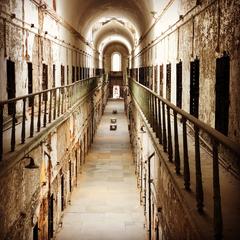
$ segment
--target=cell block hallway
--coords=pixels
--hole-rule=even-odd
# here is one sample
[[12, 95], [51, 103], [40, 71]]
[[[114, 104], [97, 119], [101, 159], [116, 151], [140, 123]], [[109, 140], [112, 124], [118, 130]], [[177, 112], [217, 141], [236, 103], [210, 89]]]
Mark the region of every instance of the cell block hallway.
[[[124, 104], [123, 100], [116, 100], [107, 102], [105, 111], [99, 126], [91, 148], [87, 154], [86, 161], [78, 180], [78, 184], [71, 197], [71, 202], [65, 211], [63, 219], [62, 228], [57, 235], [57, 239], [61, 240], [68, 239], [74, 240], [81, 239], [92, 240], [96, 239], [103, 240], [122, 240], [138, 240], [145, 239], [146, 235], [144, 227], [144, 212], [142, 206], [140, 206], [140, 200], [132, 154], [129, 136], [127, 119], [124, 110]], [[117, 131], [110, 131], [110, 121], [112, 118], [116, 119], [117, 127]], [[112, 114], [113, 110], [117, 110], [117, 114]]]
[[178, 240], [240, 240], [240, 86], [239, 82], [240, 70], [240, 0], [0, 0], [0, 240]]

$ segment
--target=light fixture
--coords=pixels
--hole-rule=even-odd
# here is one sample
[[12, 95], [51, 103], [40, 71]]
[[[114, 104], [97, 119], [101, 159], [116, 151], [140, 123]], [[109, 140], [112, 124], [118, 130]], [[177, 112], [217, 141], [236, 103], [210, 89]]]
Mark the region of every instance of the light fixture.
[[150, 12], [152, 16], [156, 21], [157, 17], [156, 14], [157, 16], [157, 12], [156, 11], [152, 11]]
[[11, 19], [12, 19], [16, 18], [16, 14], [14, 13], [11, 14]]
[[140, 128], [141, 133], [146, 133], [145, 126], [143, 124]]
[[40, 167], [36, 165], [33, 158], [28, 156], [23, 158], [29, 159], [30, 159], [30, 160], [29, 164], [25, 166], [25, 168], [30, 169], [36, 169]]

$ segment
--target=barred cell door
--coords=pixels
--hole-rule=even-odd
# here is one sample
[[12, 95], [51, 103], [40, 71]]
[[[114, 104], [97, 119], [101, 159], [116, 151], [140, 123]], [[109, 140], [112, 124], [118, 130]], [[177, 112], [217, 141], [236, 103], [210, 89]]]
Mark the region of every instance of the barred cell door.
[[229, 109], [229, 91], [230, 69], [230, 58], [225, 52], [224, 54], [221, 58], [217, 58], [216, 61], [216, 82], [215, 89], [216, 93], [215, 114], [215, 128], [222, 133], [226, 135], [228, 134]]
[[171, 65], [170, 63], [166, 65], [166, 99], [169, 101], [171, 101]]
[[199, 112], [199, 60], [197, 57], [194, 61], [190, 62], [190, 114], [191, 114], [197, 118], [198, 118]]
[[154, 68], [154, 90], [157, 94], [158, 86], [158, 68], [157, 64]]
[[[43, 63], [42, 78], [42, 90], [44, 90], [48, 89], [48, 65], [44, 64]], [[47, 101], [47, 94], [44, 94], [43, 96], [43, 100], [46, 101]]]
[[176, 101], [177, 107], [182, 108], [182, 63], [180, 60], [180, 62], [176, 64], [176, 88], [177, 92], [176, 97]]
[[159, 69], [160, 67], [160, 83], [159, 92], [160, 96], [163, 96], [163, 65], [164, 64], [160, 65]]
[[[33, 92], [33, 82], [32, 75], [33, 77], [32, 71], [33, 71], [32, 67], [32, 63], [30, 62], [27, 63], [28, 69], [28, 94], [34, 93]], [[29, 107], [31, 107], [33, 102], [33, 100], [31, 99], [29, 99]]]
[[[9, 60], [7, 60], [7, 89], [8, 99], [12, 99], [16, 97], [16, 92], [15, 75], [15, 63], [13, 61]], [[8, 114], [11, 115], [13, 114], [15, 110], [15, 106], [13, 102], [8, 104]]]

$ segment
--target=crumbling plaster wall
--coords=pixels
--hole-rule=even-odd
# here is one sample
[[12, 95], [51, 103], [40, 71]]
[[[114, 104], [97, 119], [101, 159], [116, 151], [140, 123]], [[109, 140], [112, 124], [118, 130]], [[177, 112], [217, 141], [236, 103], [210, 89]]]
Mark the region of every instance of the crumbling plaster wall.
[[[146, 229], [149, 235], [149, 206], [151, 209], [151, 233], [152, 239], [159, 237], [159, 239], [210, 239], [213, 233], [209, 227], [204, 229], [196, 230], [196, 220], [189, 215], [190, 210], [186, 208], [179, 192], [183, 190], [177, 187], [169, 170], [171, 166], [166, 163], [165, 155], [159, 154], [159, 149], [163, 151], [160, 145], [156, 144], [158, 141], [150, 128], [143, 119], [134, 102], [127, 100], [126, 104], [128, 107], [128, 114], [130, 114], [129, 122], [130, 126], [130, 137], [133, 150], [133, 155], [137, 178], [140, 191], [140, 202], [143, 207], [146, 221]], [[151, 194], [149, 198], [149, 180], [150, 182], [150, 188]], [[149, 158], [154, 152], [155, 154], [150, 160]], [[150, 173], [149, 171], [148, 164], [150, 164]]]
[[[69, 29], [61, 23], [58, 18], [62, 18], [52, 9], [52, 5], [47, 5], [47, 11], [35, 3], [39, 1], [24, 0], [18, 1], [15, 0], [7, 1], [0, 1], [0, 68], [1, 74], [0, 89], [0, 100], [7, 100], [7, 83], [6, 60], [9, 59], [15, 62], [16, 92], [16, 96], [21, 96], [28, 93], [28, 79], [27, 62], [33, 62], [33, 92], [42, 91], [42, 64], [48, 64], [48, 78], [49, 82], [48, 87], [51, 88], [53, 84], [53, 64], [56, 64], [56, 86], [61, 86], [61, 65], [65, 66], [65, 83], [67, 83], [67, 64], [69, 67], [69, 74], [68, 78], [70, 83], [72, 78], [72, 66], [91, 67], [91, 77], [93, 73], [92, 69], [97, 67], [98, 62], [98, 58], [94, 56], [94, 50], [84, 43]], [[61, 8], [61, 2], [58, 2], [58, 8]]]
[[[172, 63], [171, 76], [171, 102], [176, 104], [176, 63], [182, 60], [183, 68], [183, 104], [182, 108], [189, 113], [190, 91], [190, 61], [197, 57], [200, 59], [200, 76], [199, 119], [210, 125], [211, 127], [215, 128], [215, 82], [216, 58], [221, 57], [224, 50], [230, 55], [230, 94], [229, 117], [229, 136], [235, 141], [240, 143], [240, 106], [238, 97], [240, 90], [239, 78], [240, 70], [239, 48], [240, 46], [240, 24], [238, 20], [240, 13], [240, 9], [238, 1], [224, 0], [214, 0], [210, 1], [206, 0], [198, 1], [180, 0], [176, 0], [164, 11], [162, 11], [162, 15], [159, 20], [141, 42], [139, 46], [135, 49], [135, 57], [133, 60], [134, 67], [157, 65], [164, 64], [163, 78], [163, 96], [166, 97], [166, 63]], [[147, 48], [139, 55], [136, 55], [145, 47]], [[195, 4], [200, 1], [200, 5]]]
[[40, 167], [36, 169], [28, 169], [24, 167], [29, 163], [29, 159], [21, 159], [7, 172], [0, 176], [0, 191], [1, 195], [0, 208], [0, 214], [1, 218], [0, 225], [0, 239], [27, 239], [32, 239], [33, 226], [38, 222], [40, 231], [40, 239], [47, 239], [47, 235], [43, 231], [47, 226], [43, 227], [43, 223], [47, 221], [48, 217], [48, 211], [41, 212], [41, 205], [44, 200], [48, 203], [48, 197], [53, 194], [54, 198], [54, 232], [58, 229], [63, 213], [61, 210], [61, 176], [64, 175], [64, 206], [67, 207], [71, 198], [70, 183], [69, 162], [71, 162], [72, 177], [71, 181], [72, 191], [76, 185], [77, 177], [83, 164], [84, 156], [80, 153], [83, 149], [87, 152], [89, 146], [86, 142], [91, 142], [92, 137], [87, 130], [91, 128], [91, 123], [95, 122], [94, 127], [94, 133], [102, 114], [102, 110], [106, 101], [106, 87], [96, 92], [94, 96], [89, 98], [84, 102], [71, 114], [69, 118], [60, 125], [52, 130], [37, 147], [25, 155], [32, 156], [36, 165]]

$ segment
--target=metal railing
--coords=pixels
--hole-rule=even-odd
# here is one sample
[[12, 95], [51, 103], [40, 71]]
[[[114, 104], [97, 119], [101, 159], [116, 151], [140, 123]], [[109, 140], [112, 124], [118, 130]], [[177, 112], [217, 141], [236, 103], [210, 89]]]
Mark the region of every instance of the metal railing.
[[[197, 208], [200, 213], [203, 213], [204, 205], [204, 196], [202, 176], [200, 150], [200, 132], [207, 134], [208, 138], [210, 141], [212, 149], [212, 169], [213, 177], [212, 181], [213, 191], [213, 219], [215, 239], [221, 239], [223, 230], [222, 221], [221, 195], [220, 192], [219, 169], [219, 164], [220, 146], [227, 150], [239, 159], [240, 155], [240, 146], [232, 141], [227, 137], [201, 121], [167, 101], [146, 87], [137, 82], [133, 79], [129, 78], [129, 86], [132, 97], [137, 103], [156, 135], [160, 143], [163, 147], [164, 152], [168, 154], [169, 161], [175, 164], [175, 170], [176, 174], [180, 175], [180, 166], [181, 164], [183, 167], [183, 176], [184, 186], [187, 191], [190, 191], [190, 174], [194, 174], [196, 187], [195, 191]], [[187, 130], [187, 124], [193, 125], [195, 145], [194, 147], [195, 169], [192, 173], [189, 164], [189, 152]], [[182, 124], [182, 143], [183, 161], [180, 165], [179, 131], [179, 124]]]
[[[28, 137], [32, 138], [35, 134], [40, 132], [45, 127], [60, 117], [73, 106], [82, 98], [91, 91], [98, 86], [98, 77], [93, 77], [91, 78], [77, 81], [71, 84], [54, 88], [31, 94], [0, 102], [0, 162], [3, 158], [4, 154], [15, 151], [17, 144], [24, 144]], [[4, 117], [8, 115], [9, 109], [11, 113], [10, 117], [11, 121], [10, 129], [8, 129], [8, 134], [11, 134], [10, 143], [4, 138]], [[21, 125], [21, 130], [16, 132], [16, 124], [19, 120], [18, 115], [20, 116]], [[9, 144], [9, 149], [5, 149]], [[28, 132], [29, 136], [25, 136]]]

